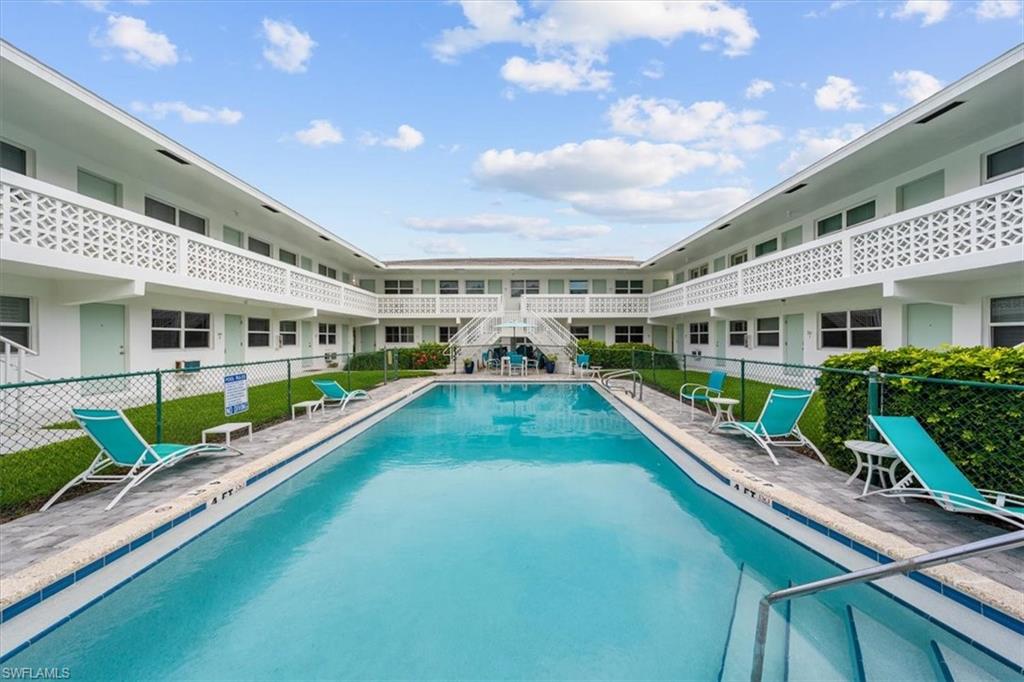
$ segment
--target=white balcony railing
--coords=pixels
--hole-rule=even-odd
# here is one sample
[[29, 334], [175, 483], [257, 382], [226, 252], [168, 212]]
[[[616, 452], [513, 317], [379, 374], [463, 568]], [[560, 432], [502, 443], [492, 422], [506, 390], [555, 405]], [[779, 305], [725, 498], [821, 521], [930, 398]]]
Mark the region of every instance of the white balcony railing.
[[[944, 260], [1003, 249], [1008, 258], [1020, 260], [1024, 251], [1024, 175], [1015, 176], [971, 189], [918, 208], [888, 216], [822, 239], [657, 292], [650, 296], [650, 317], [684, 313], [708, 307], [755, 302], [788, 293], [797, 294], [875, 283], [903, 268], [934, 265], [935, 270], [947, 269]], [[907, 271], [905, 275], [924, 274], [923, 269]]]
[[644, 294], [627, 295], [619, 294], [587, 294], [557, 295], [548, 294], [544, 295], [525, 295], [521, 298], [523, 310], [558, 318], [615, 317], [646, 317], [649, 312], [649, 296]]
[[472, 317], [500, 310], [502, 296], [498, 295], [439, 295], [416, 294], [412, 295], [381, 295], [377, 297], [378, 315], [381, 318]]

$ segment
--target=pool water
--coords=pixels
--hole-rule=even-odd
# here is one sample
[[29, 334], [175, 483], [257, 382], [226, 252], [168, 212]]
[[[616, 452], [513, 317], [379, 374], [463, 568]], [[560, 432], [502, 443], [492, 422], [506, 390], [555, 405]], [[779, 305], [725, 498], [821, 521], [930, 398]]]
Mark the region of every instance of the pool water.
[[[5, 667], [69, 667], [74, 679], [414, 678], [419, 679], [749, 679], [756, 602], [768, 590], [837, 573], [835, 567], [695, 484], [588, 385], [438, 385], [5, 663]], [[773, 614], [765, 679], [942, 679], [940, 657], [953, 670], [1005, 680], [1017, 674], [869, 587], [859, 586], [792, 603]]]

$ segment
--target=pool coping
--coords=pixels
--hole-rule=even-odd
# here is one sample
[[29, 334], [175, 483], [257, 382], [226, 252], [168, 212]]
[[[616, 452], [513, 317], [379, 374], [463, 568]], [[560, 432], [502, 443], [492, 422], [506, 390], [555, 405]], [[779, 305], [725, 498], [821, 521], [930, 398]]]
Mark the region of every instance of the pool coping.
[[[702, 466], [724, 483], [795, 521], [811, 528], [843, 545], [882, 564], [923, 554], [925, 550], [896, 534], [880, 530], [751, 473], [709, 445], [688, 433], [642, 403], [626, 395], [616, 392], [611, 395], [692, 456]], [[913, 572], [907, 577], [1019, 634], [1024, 636], [1024, 594], [959, 564], [947, 564]]]
[[[483, 383], [479, 380], [462, 382], [448, 374], [424, 378], [356, 413], [339, 418], [293, 442], [156, 507], [131, 518], [0, 580], [0, 624], [8, 621], [231, 496], [235, 492], [257, 482], [346, 431], [432, 385], [442, 383]], [[717, 479], [782, 514], [880, 563], [919, 555], [925, 551], [898, 535], [877, 529], [748, 472], [721, 453], [668, 421], [640, 402], [620, 393], [609, 394], [684, 450]], [[910, 574], [911, 579], [1011, 630], [1024, 636], [1024, 594], [962, 566], [950, 564]], [[539, 376], [529, 383], [580, 383], [602, 388], [595, 380], [549, 380]], [[496, 378], [492, 383], [506, 383]]]

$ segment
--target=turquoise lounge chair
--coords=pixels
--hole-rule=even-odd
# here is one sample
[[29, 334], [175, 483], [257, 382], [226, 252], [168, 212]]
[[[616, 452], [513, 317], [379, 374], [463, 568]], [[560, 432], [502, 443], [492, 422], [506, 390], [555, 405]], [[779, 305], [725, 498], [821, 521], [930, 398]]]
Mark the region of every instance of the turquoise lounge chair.
[[681, 403], [688, 401], [691, 406], [691, 422], [695, 417], [695, 407], [698, 402], [707, 405], [710, 399], [722, 396], [725, 381], [727, 376], [724, 370], [715, 370], [710, 375], [706, 385], [697, 383], [687, 383], [682, 385], [679, 390], [679, 399]]
[[770, 446], [791, 447], [807, 447], [812, 449], [822, 463], [828, 464], [827, 460], [813, 443], [799, 431], [798, 422], [809, 404], [814, 391], [787, 389], [772, 389], [757, 421], [727, 421], [717, 426], [721, 430], [738, 432], [751, 438], [766, 451], [774, 464], [779, 464]]
[[510, 377], [512, 374], [513, 370], [518, 370], [521, 375], [525, 376], [527, 372], [527, 361], [526, 357], [518, 353], [510, 353], [506, 357]]
[[[864, 496], [878, 494], [889, 497], [906, 497], [929, 498], [947, 511], [969, 513], [986, 513], [1024, 523], [1024, 498], [1004, 492], [976, 488], [963, 474], [913, 416], [872, 416], [868, 419], [910, 471], [893, 488], [873, 491]], [[915, 479], [921, 487], [911, 487]]]
[[321, 391], [320, 408], [322, 409], [329, 405], [340, 405], [342, 412], [351, 400], [362, 400], [371, 398], [366, 391], [360, 389], [349, 392], [341, 386], [337, 381], [331, 380], [313, 380], [312, 383]]
[[[118, 503], [125, 494], [157, 472], [172, 466], [191, 455], [227, 451], [240, 452], [235, 448], [221, 444], [209, 444], [185, 445], [166, 443], [149, 444], [119, 409], [89, 409], [75, 408], [70, 411], [82, 428], [101, 449], [87, 469], [71, 480], [46, 502], [40, 511], [45, 511], [57, 501], [67, 490], [81, 483], [119, 483], [127, 480], [127, 484], [104, 509], [109, 510]], [[109, 467], [128, 467], [128, 472], [121, 474], [102, 474], [98, 473]]]

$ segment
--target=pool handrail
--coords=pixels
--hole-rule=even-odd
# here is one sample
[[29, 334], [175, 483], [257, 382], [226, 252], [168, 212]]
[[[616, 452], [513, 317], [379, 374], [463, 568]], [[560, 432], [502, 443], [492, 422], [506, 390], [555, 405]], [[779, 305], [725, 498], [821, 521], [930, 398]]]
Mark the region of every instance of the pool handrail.
[[632, 369], [620, 369], [606, 371], [599, 375], [601, 383], [609, 392], [614, 389], [609, 383], [611, 379], [616, 379], [630, 377], [631, 381], [631, 390], [621, 389], [625, 392], [628, 393], [635, 399], [642, 401], [644, 383], [643, 376], [639, 371]]

